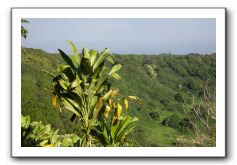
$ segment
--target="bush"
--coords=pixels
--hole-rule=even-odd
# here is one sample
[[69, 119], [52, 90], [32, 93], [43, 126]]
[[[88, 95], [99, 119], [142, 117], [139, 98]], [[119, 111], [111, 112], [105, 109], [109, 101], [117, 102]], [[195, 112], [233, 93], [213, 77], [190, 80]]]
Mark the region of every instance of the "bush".
[[182, 92], [178, 92], [177, 94], [176, 92], [175, 99], [177, 101], [183, 103], [184, 101], [184, 94]]
[[174, 114], [164, 119], [161, 124], [165, 126], [168, 126], [172, 128], [177, 128], [180, 118], [179, 117], [177, 114]]
[[149, 114], [152, 119], [158, 121], [160, 120], [160, 117], [159, 112], [153, 112], [155, 111], [149, 113]]
[[157, 67], [155, 65], [151, 65], [145, 64], [147, 71], [148, 74], [151, 78], [156, 79], [157, 77]]
[[190, 122], [188, 118], [184, 118], [180, 120], [178, 124], [179, 130], [179, 131], [183, 133], [184, 132], [186, 132], [192, 130], [193, 132], [193, 126]]
[[202, 87], [202, 86], [199, 80], [195, 79], [191, 78], [193, 79], [189, 79], [189, 81], [185, 82], [184, 85], [185, 86], [191, 90], [197, 91], [203, 88]]

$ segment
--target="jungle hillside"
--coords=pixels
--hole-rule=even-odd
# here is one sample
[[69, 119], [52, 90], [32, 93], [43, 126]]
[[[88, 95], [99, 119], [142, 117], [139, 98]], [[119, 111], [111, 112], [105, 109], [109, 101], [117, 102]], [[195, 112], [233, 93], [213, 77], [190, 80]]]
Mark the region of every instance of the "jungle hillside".
[[[185, 147], [190, 146], [197, 147], [214, 147], [216, 143], [215, 93], [216, 89], [216, 54], [197, 54], [193, 53], [185, 55], [177, 55], [169, 53], [156, 55], [134, 54], [118, 54], [110, 53], [113, 58], [113, 66], [122, 66], [118, 72], [120, 77], [116, 79], [107, 79], [112, 89], [119, 89], [118, 98], [124, 98], [118, 101], [123, 102], [123, 99], [130, 95], [135, 96], [139, 99], [132, 100], [128, 103], [125, 98], [125, 106], [130, 105], [128, 110], [123, 109], [123, 113], [134, 119], [138, 119], [132, 131], [127, 134], [124, 140], [126, 143], [118, 146], [145, 147]], [[73, 113], [64, 109], [61, 112], [53, 106], [52, 101], [53, 92], [52, 91], [52, 82], [55, 80], [43, 71], [49, 72], [57, 68], [59, 63], [66, 65], [65, 61], [59, 53], [52, 54], [39, 49], [27, 48], [22, 48], [21, 53], [21, 86], [22, 90], [21, 97], [21, 110], [23, 116], [29, 116], [31, 121], [42, 122], [31, 124], [31, 127], [38, 128], [49, 125], [55, 130], [59, 130], [54, 133], [62, 135], [66, 134], [70, 135], [82, 133], [80, 120], [78, 121], [73, 119]], [[66, 140], [63, 137], [57, 136], [61, 141], [62, 145]], [[78, 137], [74, 137], [71, 143], [76, 143]], [[121, 105], [116, 102], [117, 112]], [[93, 146], [102, 146], [95, 141]], [[95, 133], [95, 136], [101, 136]]]

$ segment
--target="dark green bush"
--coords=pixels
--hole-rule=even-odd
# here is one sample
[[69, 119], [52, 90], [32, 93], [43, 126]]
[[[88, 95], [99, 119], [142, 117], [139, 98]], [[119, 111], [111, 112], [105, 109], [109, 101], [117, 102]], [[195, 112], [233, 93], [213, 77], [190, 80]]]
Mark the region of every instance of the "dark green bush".
[[149, 114], [152, 119], [158, 121], [160, 120], [160, 117], [159, 112], [153, 112], [155, 111], [149, 113]]
[[166, 118], [162, 121], [162, 125], [171, 127], [172, 128], [177, 128], [180, 118], [179, 117], [177, 114], [174, 114]]
[[184, 94], [182, 92], [178, 92], [175, 96], [175, 100], [182, 103], [184, 102]]

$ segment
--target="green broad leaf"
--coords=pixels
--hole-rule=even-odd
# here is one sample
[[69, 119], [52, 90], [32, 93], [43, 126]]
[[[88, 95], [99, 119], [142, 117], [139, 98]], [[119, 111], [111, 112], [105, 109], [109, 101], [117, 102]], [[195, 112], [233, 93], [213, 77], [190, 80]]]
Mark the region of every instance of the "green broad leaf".
[[65, 108], [73, 113], [79, 117], [81, 117], [81, 116], [78, 112], [67, 99], [63, 99], [62, 101], [64, 106], [65, 106]]
[[82, 82], [84, 86], [86, 85], [88, 78], [88, 76], [83, 74], [82, 75]]
[[67, 66], [69, 67], [64, 67], [61, 73], [63, 77], [67, 80], [69, 80], [69, 82], [70, 82], [74, 81], [75, 77], [75, 75], [72, 69], [68, 64]]
[[87, 49], [85, 48], [83, 48], [82, 51], [83, 56], [85, 59], [90, 60], [90, 55]]
[[94, 78], [92, 78], [92, 82], [91, 80], [88, 90], [92, 91], [91, 92], [91, 93], [95, 94], [94, 88], [95, 90], [95, 84], [96, 84], [98, 80]]
[[42, 140], [49, 139], [52, 133], [51, 132], [51, 126], [50, 125], [46, 125], [39, 133], [37, 137], [34, 139], [38, 140]]
[[80, 146], [85, 146], [86, 144], [86, 139], [87, 138], [83, 137], [80, 142]]
[[115, 124], [111, 123], [111, 127], [110, 134], [112, 139], [115, 139], [116, 133], [118, 128], [120, 124], [120, 121], [117, 121]]
[[50, 133], [51, 131], [51, 125], [47, 124], [49, 125], [46, 125], [43, 131], [45, 133]]
[[81, 72], [86, 75], [90, 74], [92, 72], [92, 68], [90, 62], [90, 60], [86, 58], [83, 57], [81, 63]]
[[75, 88], [75, 92], [78, 96], [82, 97], [83, 93], [83, 91], [81, 87], [82, 86], [78, 86]]
[[80, 140], [79, 136], [78, 136], [74, 134], [71, 136], [71, 138], [73, 143], [77, 143], [78, 141], [79, 140]]
[[30, 116], [25, 116], [25, 117], [21, 115], [21, 127], [27, 129], [29, 127], [30, 123]]
[[101, 54], [104, 55], [104, 54], [108, 54], [109, 50], [108, 48], [105, 48], [102, 52]]
[[106, 62], [102, 62], [94, 71], [93, 76], [92, 74], [92, 78], [94, 78], [94, 79], [99, 77], [101, 75], [102, 69], [103, 71], [105, 66], [104, 63]]
[[106, 128], [104, 128], [103, 132], [100, 134], [102, 134], [104, 139], [106, 143], [107, 144], [111, 144], [110, 139], [108, 132]]
[[[99, 76], [99, 78], [96, 85], [95, 86], [94, 92], [95, 90], [97, 93], [100, 88], [101, 90], [101, 86], [105, 85], [103, 83], [108, 79], [108, 75], [102, 74]], [[102, 70], [102, 72], [103, 72], [103, 71]]]
[[115, 73], [112, 73], [110, 76], [115, 79], [117, 80], [121, 80], [122, 78], [119, 74]]
[[74, 88], [78, 86], [79, 85], [81, 84], [79, 83], [83, 82], [79, 79], [75, 79], [71, 84], [71, 88]]
[[99, 65], [104, 62], [109, 55], [108, 53], [108, 49], [104, 50], [97, 60], [95, 62], [93, 66], [93, 73]]
[[105, 86], [103, 85], [102, 87], [101, 85], [97, 91], [97, 93], [100, 93], [104, 91], [105, 90]]
[[108, 75], [110, 75], [120, 70], [122, 66], [121, 64], [116, 64], [118, 65], [113, 66], [111, 70]]
[[65, 62], [69, 65], [75, 70], [77, 69], [75, 65], [73, 63], [69, 56], [65, 54], [62, 50], [58, 49], [58, 50]]
[[58, 81], [63, 89], [67, 90], [67, 88], [69, 85], [65, 80], [61, 79]]
[[70, 80], [67, 74], [62, 73], [61, 75], [63, 80], [64, 79], [65, 81], [69, 81], [70, 83]]
[[135, 126], [135, 122], [139, 119], [135, 118], [133, 118], [129, 116], [126, 116], [122, 122], [121, 123], [119, 129], [118, 127], [118, 132], [115, 133], [117, 134], [116, 141], [122, 140], [125, 136], [127, 134], [131, 132]]
[[107, 58], [107, 62], [108, 61], [113, 64], [114, 64], [114, 63], [113, 59], [111, 55], [110, 54]]
[[37, 139], [42, 140], [49, 139], [51, 137], [51, 133], [45, 133], [41, 135], [36, 138]]
[[72, 145], [72, 140], [68, 137], [64, 137], [62, 141], [61, 146], [66, 147], [72, 146], [73, 144]]
[[37, 126], [42, 124], [41, 120], [40, 122], [35, 122], [35, 121], [30, 124], [32, 127], [37, 127]]
[[61, 71], [62, 72], [71, 68], [71, 66], [69, 65], [63, 65]]
[[48, 140], [43, 140], [40, 144], [39, 142], [39, 146], [44, 147], [48, 142]]
[[91, 49], [89, 53], [90, 55], [90, 63], [92, 67], [96, 59], [98, 52], [96, 50], [92, 49]]
[[76, 47], [72, 41], [67, 40], [68, 43], [73, 53], [73, 59], [75, 60], [75, 64], [76, 62], [78, 66], [79, 65], [81, 61], [81, 57]]
[[97, 102], [93, 111], [93, 118], [96, 119], [97, 117], [97, 116], [101, 110], [103, 106], [103, 101], [102, 97], [100, 98], [99, 98]]
[[120, 122], [119, 126], [115, 133], [117, 136], [122, 133], [125, 134], [123, 133], [127, 133], [125, 131], [125, 127], [130, 123], [131, 119], [131, 117], [129, 116], [125, 116], [127, 117], [122, 118], [122, 121], [121, 119], [119, 120]]
[[57, 134], [59, 130], [58, 128], [55, 132], [54, 130], [50, 138], [50, 143], [53, 144], [57, 142], [58, 136]]
[[110, 97], [113, 91], [114, 90], [111, 90], [108, 92], [102, 97], [104, 101], [107, 101]]
[[96, 104], [98, 100], [98, 96], [94, 96], [91, 101], [90, 105], [93, 109]]
[[132, 132], [135, 126], [135, 123], [130, 123], [132, 124], [128, 124], [124, 129], [124, 131], [118, 133], [118, 134], [115, 140], [118, 141], [119, 141], [123, 140], [128, 133]]
[[71, 104], [72, 105], [77, 109], [79, 109], [77, 110], [81, 109], [80, 105], [76, 102], [76, 99], [75, 101], [72, 99], [67, 98], [67, 99]]
[[64, 72], [71, 69], [71, 66], [69, 65], [64, 65], [60, 64], [58, 65], [57, 66], [57, 72], [59, 73]]
[[58, 64], [57, 63], [57, 68], [56, 69], [58, 73], [62, 72], [62, 70], [63, 66], [64, 66], [66, 65]]
[[[70, 100], [74, 101], [77, 105], [78, 103], [79, 107], [82, 107], [84, 106], [84, 104], [82, 96], [75, 91], [71, 91], [73, 92], [65, 93], [61, 94], [63, 98], [67, 99], [71, 99], [67, 101], [72, 101]], [[71, 103], [73, 102], [69, 102]], [[81, 108], [77, 108], [79, 109]]]
[[76, 68], [77, 66], [77, 69], [79, 65], [77, 61], [73, 55], [70, 55], [69, 57], [73, 63]]
[[61, 141], [56, 141], [53, 145], [53, 147], [60, 147], [61, 145]]

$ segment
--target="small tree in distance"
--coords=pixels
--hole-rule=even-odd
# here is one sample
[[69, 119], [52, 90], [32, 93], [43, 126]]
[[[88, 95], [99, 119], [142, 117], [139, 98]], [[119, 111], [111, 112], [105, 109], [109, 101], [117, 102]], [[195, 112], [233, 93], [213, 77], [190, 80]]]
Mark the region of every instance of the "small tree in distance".
[[[21, 37], [25, 38], [26, 40], [28, 33], [28, 31], [23, 27], [25, 26], [21, 25]], [[25, 23], [29, 23], [29, 21], [25, 19], [21, 19], [21, 23], [24, 24]]]

